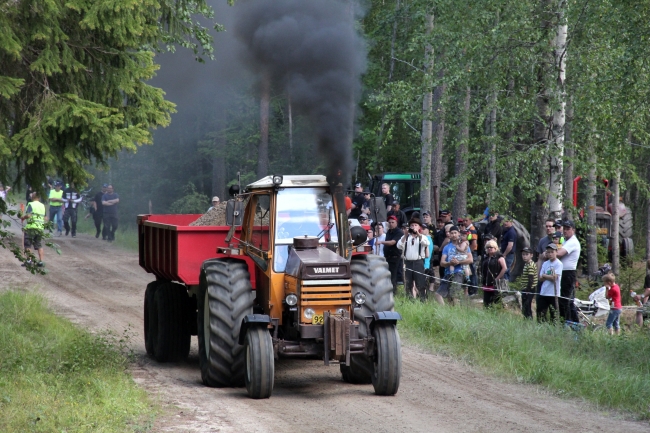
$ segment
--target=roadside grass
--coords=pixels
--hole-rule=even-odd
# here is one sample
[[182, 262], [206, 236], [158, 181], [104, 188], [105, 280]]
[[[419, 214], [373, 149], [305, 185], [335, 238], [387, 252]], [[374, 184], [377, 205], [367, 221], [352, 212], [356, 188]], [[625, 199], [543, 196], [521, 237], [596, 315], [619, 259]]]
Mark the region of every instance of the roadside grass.
[[524, 320], [521, 315], [506, 311], [486, 311], [481, 308], [440, 306], [434, 303], [423, 304], [400, 297], [396, 300], [396, 310], [400, 312], [404, 319], [399, 326], [400, 331], [409, 340], [434, 352], [450, 355], [502, 377], [520, 382], [542, 385], [565, 397], [581, 398], [594, 404], [601, 409], [612, 409], [630, 413], [638, 419], [650, 420], [650, 364], [647, 357], [650, 352], [650, 333], [647, 328], [625, 332], [620, 336], [609, 336], [606, 332], [585, 330], [578, 332], [564, 327]]
[[156, 410], [144, 391], [138, 388], [128, 373], [129, 357], [125, 352], [127, 342], [118, 336], [108, 333], [94, 335], [57, 316], [47, 308], [46, 303], [41, 296], [10, 291], [0, 294], [0, 414], [0, 432], [62, 432], [66, 431], [85, 432], [143, 432], [151, 429]]

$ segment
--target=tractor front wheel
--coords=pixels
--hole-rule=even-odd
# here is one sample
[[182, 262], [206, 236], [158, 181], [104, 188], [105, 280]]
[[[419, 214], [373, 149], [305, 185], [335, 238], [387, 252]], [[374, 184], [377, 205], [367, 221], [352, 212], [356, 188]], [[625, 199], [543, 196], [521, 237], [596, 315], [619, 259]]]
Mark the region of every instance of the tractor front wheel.
[[272, 340], [269, 332], [266, 328], [260, 327], [248, 328], [246, 339], [245, 348], [246, 366], [245, 383], [248, 394], [251, 398], [258, 399], [268, 398], [271, 396], [274, 384], [274, 356]]
[[393, 395], [397, 393], [399, 386], [401, 374], [401, 342], [395, 325], [387, 323], [375, 323], [373, 334], [376, 346], [375, 349], [374, 372], [372, 378], [372, 384], [377, 395]]

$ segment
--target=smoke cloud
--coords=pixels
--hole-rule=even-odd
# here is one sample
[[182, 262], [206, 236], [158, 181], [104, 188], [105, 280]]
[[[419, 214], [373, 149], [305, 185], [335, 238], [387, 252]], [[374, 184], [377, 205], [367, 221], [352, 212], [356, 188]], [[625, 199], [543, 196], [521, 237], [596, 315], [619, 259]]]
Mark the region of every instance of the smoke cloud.
[[329, 175], [341, 170], [345, 175], [350, 174], [353, 166], [351, 143], [353, 134], [355, 110], [360, 94], [361, 76], [366, 66], [366, 49], [362, 38], [355, 29], [353, 2], [344, 2], [336, 0], [247, 0], [235, 4], [234, 34], [245, 46], [244, 61], [260, 80], [268, 79], [273, 87], [283, 90], [290, 97], [295, 110], [310, 119], [318, 144], [319, 154], [325, 159]]

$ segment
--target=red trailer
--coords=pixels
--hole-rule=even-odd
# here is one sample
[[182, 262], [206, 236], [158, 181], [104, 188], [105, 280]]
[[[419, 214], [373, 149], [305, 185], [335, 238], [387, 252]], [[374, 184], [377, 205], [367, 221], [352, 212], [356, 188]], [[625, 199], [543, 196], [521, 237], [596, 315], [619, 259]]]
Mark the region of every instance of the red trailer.
[[[188, 286], [198, 286], [201, 266], [206, 259], [226, 256], [216, 252], [218, 247], [226, 247], [225, 238], [230, 228], [229, 226], [190, 226], [189, 224], [201, 217], [201, 214], [167, 214], [163, 215], [138, 215], [139, 253], [139, 265], [148, 272], [155, 275], [157, 280], [182, 283]], [[255, 288], [255, 274], [253, 261], [246, 256], [253, 288]], [[239, 227], [234, 236], [239, 235]]]

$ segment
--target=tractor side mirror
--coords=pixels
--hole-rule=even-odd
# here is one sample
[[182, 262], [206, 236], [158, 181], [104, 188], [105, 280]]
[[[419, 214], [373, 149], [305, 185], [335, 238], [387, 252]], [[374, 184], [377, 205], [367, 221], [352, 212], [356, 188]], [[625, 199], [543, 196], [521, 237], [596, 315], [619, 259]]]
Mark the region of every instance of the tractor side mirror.
[[242, 209], [243, 205], [242, 201], [230, 199], [232, 200], [228, 200], [226, 210], [226, 221], [227, 225], [232, 226], [241, 226], [243, 219], [243, 214]]

